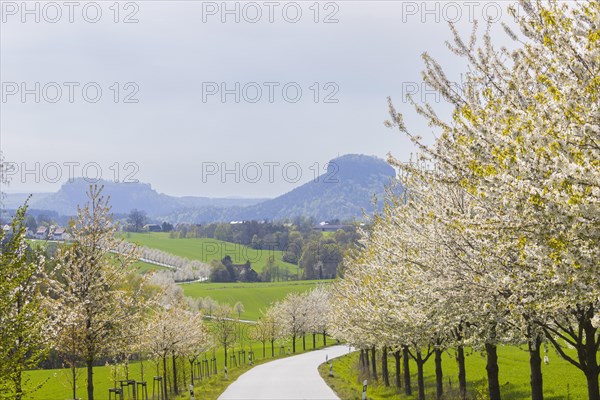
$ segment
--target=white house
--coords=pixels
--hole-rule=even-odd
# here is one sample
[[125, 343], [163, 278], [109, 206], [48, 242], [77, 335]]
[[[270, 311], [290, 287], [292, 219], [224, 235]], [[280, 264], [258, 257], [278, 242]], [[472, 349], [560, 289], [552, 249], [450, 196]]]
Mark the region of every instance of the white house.
[[39, 226], [35, 234], [35, 238], [39, 240], [46, 240], [48, 237], [48, 228], [44, 226], [41, 226], [40, 228]]
[[58, 241], [65, 240], [65, 235], [66, 231], [65, 228], [60, 227], [56, 227], [53, 232], [52, 235], [52, 239]]

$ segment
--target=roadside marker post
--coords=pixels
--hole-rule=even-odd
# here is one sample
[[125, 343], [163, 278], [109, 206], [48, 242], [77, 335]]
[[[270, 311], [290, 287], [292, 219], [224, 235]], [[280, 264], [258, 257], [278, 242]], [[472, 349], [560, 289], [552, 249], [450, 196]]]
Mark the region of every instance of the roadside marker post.
[[193, 384], [191, 384], [189, 385], [190, 393], [190, 400], [195, 400], [194, 392], [194, 388]]
[[367, 387], [368, 381], [366, 380], [364, 380], [363, 385], [362, 400], [367, 400]]

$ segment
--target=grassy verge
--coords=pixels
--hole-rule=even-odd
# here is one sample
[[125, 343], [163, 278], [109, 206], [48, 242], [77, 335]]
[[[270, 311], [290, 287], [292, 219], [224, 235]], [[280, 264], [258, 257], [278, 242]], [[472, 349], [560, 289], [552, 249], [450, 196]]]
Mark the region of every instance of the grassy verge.
[[[53, 400], [64, 400], [72, 398], [69, 383], [70, 370], [66, 369], [54, 369], [50, 370], [34, 370], [26, 372], [25, 377], [29, 381], [25, 387], [29, 388], [42, 384], [41, 388], [35, 392], [25, 397], [26, 399]], [[207, 379], [195, 382], [195, 389], [196, 399], [215, 399], [239, 376], [251, 368], [249, 364], [240, 361], [237, 354], [241, 348], [238, 343], [235, 348], [229, 350], [229, 354], [235, 353], [239, 365], [229, 365], [227, 379], [223, 371], [224, 361], [224, 351], [221, 347], [216, 349], [214, 355], [217, 360], [218, 373]], [[116, 369], [109, 366], [99, 366], [94, 368], [94, 375], [95, 397], [101, 400], [108, 399], [108, 389], [116, 386], [114, 382], [126, 378], [124, 367], [120, 367]], [[250, 348], [254, 353], [254, 365], [289, 356], [288, 349], [292, 348], [290, 341], [277, 341], [275, 349], [275, 357], [271, 356], [271, 346], [267, 342], [264, 358], [262, 343], [250, 343], [246, 341], [243, 346], [246, 351], [246, 362]], [[162, 369], [157, 367], [155, 362], [146, 360], [142, 363], [132, 362], [129, 366], [129, 379], [147, 381], [150, 398], [152, 395], [152, 378], [156, 375], [162, 375]], [[184, 394], [178, 397], [172, 394], [169, 399], [182, 398], [189, 399], [188, 388], [190, 377], [190, 366], [186, 360], [185, 365], [185, 383], [181, 377], [179, 388]], [[82, 368], [78, 368], [77, 397], [86, 399], [86, 371]], [[312, 338], [309, 334], [306, 339], [306, 351], [323, 348], [322, 336], [317, 337], [316, 346], [312, 347]], [[296, 343], [297, 355], [304, 352], [301, 338]], [[327, 337], [327, 346], [335, 344], [335, 340]], [[207, 359], [211, 359], [214, 353], [210, 352], [205, 355]], [[181, 365], [177, 368], [181, 374], [183, 370]], [[144, 373], [142, 378], [142, 364]], [[171, 365], [169, 359], [169, 371]]]
[[[333, 360], [334, 377], [329, 377], [329, 364], [323, 364], [319, 368], [322, 377], [341, 399], [348, 400], [361, 399], [363, 379], [368, 379], [368, 398], [373, 400], [386, 399], [410, 400], [417, 399], [417, 387], [416, 364], [410, 362], [413, 396], [406, 396], [403, 388], [399, 389], [395, 387], [395, 369], [393, 357], [389, 357], [390, 388], [383, 384], [381, 374], [381, 360], [377, 362], [379, 382], [359, 368], [359, 354], [356, 352]], [[550, 350], [550, 363], [542, 366], [544, 385], [544, 395], [546, 400], [568, 399], [572, 400], [588, 398], [584, 374]], [[530, 398], [529, 377], [529, 361], [527, 352], [519, 348], [506, 346], [499, 348], [499, 367], [502, 398], [509, 400], [525, 399]], [[485, 357], [478, 352], [469, 352], [466, 358], [467, 387], [471, 399], [487, 399], [487, 377], [485, 367]], [[454, 351], [443, 353], [444, 389], [448, 399], [457, 398], [457, 367], [454, 358]], [[433, 358], [425, 364], [425, 389], [428, 400], [435, 398], [435, 375]]]

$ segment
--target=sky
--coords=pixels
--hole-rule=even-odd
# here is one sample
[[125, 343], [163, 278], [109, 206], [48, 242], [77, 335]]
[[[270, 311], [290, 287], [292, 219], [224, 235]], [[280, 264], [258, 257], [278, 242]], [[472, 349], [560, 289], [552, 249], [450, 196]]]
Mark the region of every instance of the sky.
[[6, 192], [54, 192], [71, 177], [149, 183], [159, 192], [177, 196], [236, 197], [276, 197], [324, 172], [328, 161], [350, 152], [384, 157], [389, 153], [406, 161], [415, 150], [409, 139], [382, 124], [388, 118], [387, 99], [390, 95], [411, 130], [431, 141], [435, 135], [404, 97], [411, 92], [417, 101], [432, 102], [444, 117], [452, 110], [421, 81], [423, 51], [435, 56], [444, 67], [450, 80], [458, 82], [466, 64], [448, 51], [444, 42], [452, 37], [447, 23], [454, 20], [460, 32], [468, 37], [474, 20], [492, 18], [498, 44], [509, 43], [499, 24], [512, 21], [506, 10], [509, 1], [338, 1], [254, 2], [166, 1], [78, 2], [1, 1], [0, 30], [0, 148], [6, 162], [13, 167], [10, 186], [2, 188]]

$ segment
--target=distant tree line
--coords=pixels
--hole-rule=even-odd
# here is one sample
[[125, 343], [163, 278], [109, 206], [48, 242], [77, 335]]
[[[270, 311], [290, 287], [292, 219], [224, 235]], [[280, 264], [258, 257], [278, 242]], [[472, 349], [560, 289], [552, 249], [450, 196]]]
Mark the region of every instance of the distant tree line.
[[339, 229], [329, 232], [322, 232], [313, 218], [297, 218], [290, 222], [279, 223], [262, 221], [242, 221], [234, 223], [215, 223], [203, 225], [189, 224], [178, 224], [170, 234], [171, 238], [210, 238], [244, 245], [257, 250], [274, 251], [283, 251], [283, 261], [298, 266], [298, 273], [293, 276], [281, 270], [272, 256], [268, 260], [267, 265], [260, 275], [250, 267], [233, 266], [229, 257], [220, 261], [214, 260], [211, 265], [211, 280], [217, 282], [246, 281], [244, 282], [283, 280], [292, 278], [313, 279], [326, 279], [335, 278], [340, 272], [338, 268], [345, 252], [357, 242], [356, 228], [350, 223], [343, 225], [339, 220], [329, 221], [329, 225], [338, 225]]

